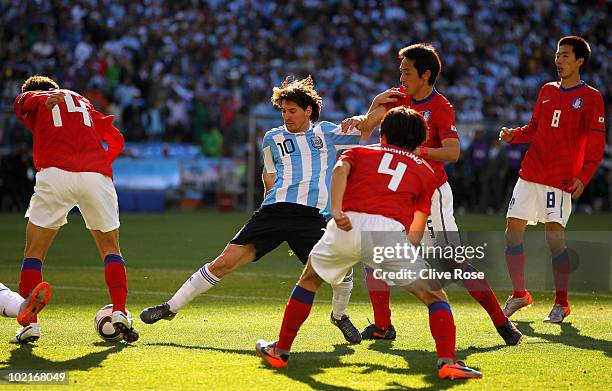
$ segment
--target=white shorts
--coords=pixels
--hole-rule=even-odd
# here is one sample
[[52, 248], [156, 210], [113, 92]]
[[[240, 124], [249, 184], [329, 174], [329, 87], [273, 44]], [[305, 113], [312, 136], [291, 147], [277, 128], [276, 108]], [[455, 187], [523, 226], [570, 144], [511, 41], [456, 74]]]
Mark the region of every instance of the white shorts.
[[565, 227], [569, 219], [571, 212], [571, 194], [554, 187], [527, 181], [519, 178], [514, 188], [507, 212], [507, 218], [515, 218], [528, 221], [528, 224], [534, 225], [540, 222], [545, 223], [551, 222], [558, 223]]
[[431, 202], [431, 213], [428, 219], [422, 243], [428, 246], [440, 245], [444, 246], [451, 243], [459, 245], [460, 243], [458, 228], [454, 216], [453, 197], [452, 190], [448, 182], [446, 182], [434, 191]]
[[423, 268], [428, 268], [428, 264], [421, 258], [386, 257], [382, 259], [375, 259], [374, 247], [391, 247], [397, 244], [410, 246], [403, 225], [395, 220], [379, 215], [375, 215], [353, 212], [345, 212], [351, 221], [353, 228], [348, 232], [338, 228], [333, 218], [328, 222], [326, 232], [310, 252], [310, 262], [316, 273], [325, 281], [333, 285], [339, 284], [354, 265], [363, 260], [366, 266], [375, 270], [375, 278], [379, 276], [390, 285], [398, 285], [405, 286], [417, 280], [406, 278], [410, 270], [415, 277]]
[[106, 232], [116, 229], [120, 226], [119, 220], [117, 195], [111, 178], [95, 172], [71, 172], [52, 167], [39, 171], [36, 175], [36, 182], [31, 200], [25, 216], [34, 224], [43, 228], [58, 229], [67, 222], [67, 216], [70, 210], [75, 206], [79, 208], [88, 229]]

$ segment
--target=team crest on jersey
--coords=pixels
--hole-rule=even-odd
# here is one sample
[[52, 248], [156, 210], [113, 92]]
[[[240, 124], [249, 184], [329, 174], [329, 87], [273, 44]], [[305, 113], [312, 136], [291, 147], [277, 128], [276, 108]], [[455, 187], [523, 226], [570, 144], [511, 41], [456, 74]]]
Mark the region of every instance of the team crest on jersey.
[[323, 148], [323, 140], [318, 136], [314, 136], [310, 138], [310, 141], [314, 148], [320, 149]]
[[573, 100], [572, 106], [574, 109], [578, 109], [582, 107], [583, 105], [583, 99], [580, 97], [578, 97]]
[[431, 111], [427, 110], [426, 110], [421, 113], [426, 121], [429, 121], [429, 119], [431, 115]]

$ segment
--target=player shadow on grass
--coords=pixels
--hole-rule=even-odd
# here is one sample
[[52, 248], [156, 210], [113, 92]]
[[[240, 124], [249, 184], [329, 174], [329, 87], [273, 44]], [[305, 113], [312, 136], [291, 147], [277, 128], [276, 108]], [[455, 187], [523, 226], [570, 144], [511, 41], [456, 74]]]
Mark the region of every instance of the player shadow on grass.
[[[328, 369], [355, 366], [354, 364], [345, 364], [340, 361], [340, 357], [354, 353], [354, 349], [352, 345], [344, 344], [335, 344], [333, 352], [292, 352], [290, 361], [288, 367], [277, 370], [265, 367], [267, 369], [286, 376], [309, 386], [313, 389], [321, 390], [340, 391], [352, 390], [352, 388], [332, 385], [321, 382], [315, 379], [314, 376], [323, 373]], [[150, 343], [149, 346], [161, 346], [210, 351], [234, 354], [246, 355], [252, 358], [257, 358], [254, 344], [252, 349], [248, 350], [242, 349], [230, 349], [202, 346], [193, 346], [170, 343]]]
[[[451, 381], [439, 379], [435, 365], [437, 358], [435, 352], [429, 352], [421, 350], [406, 350], [392, 349], [390, 344], [386, 341], [375, 341], [368, 348], [381, 353], [397, 355], [405, 359], [409, 364], [409, 368], [401, 368], [369, 363], [341, 363], [341, 357], [354, 353], [355, 346], [346, 344], [333, 344], [334, 350], [330, 352], [292, 352], [288, 367], [277, 370], [266, 367], [266, 369], [285, 376], [291, 379], [302, 383], [314, 389], [340, 391], [353, 389], [349, 387], [332, 385], [316, 380], [315, 376], [326, 372], [331, 369], [338, 368], [351, 368], [362, 369], [360, 374], [367, 374], [377, 371], [404, 376], [409, 375], [425, 375], [424, 380], [431, 385], [418, 390], [433, 390], [448, 389], [466, 382], [459, 380]], [[255, 349], [246, 350], [242, 349], [230, 349], [202, 346], [192, 346], [173, 343], [149, 343], [148, 346], [160, 346], [209, 351], [245, 355], [256, 359]], [[500, 345], [483, 348], [470, 348], [457, 351], [457, 356], [461, 359], [475, 353], [484, 353], [506, 347]], [[398, 382], [391, 382], [387, 384], [389, 390], [407, 389], [409, 388]]]
[[524, 335], [531, 337], [536, 337], [552, 343], [559, 343], [564, 345], [587, 350], [595, 350], [603, 352], [608, 357], [612, 357], [612, 342], [605, 340], [596, 339], [591, 337], [580, 334], [580, 331], [569, 322], [564, 322], [559, 325], [562, 332], [558, 335], [535, 332], [532, 325], [532, 321], [518, 321], [514, 322]]
[[10, 358], [6, 361], [0, 361], [0, 365], [8, 365], [0, 369], [25, 369], [38, 370], [61, 371], [86, 371], [95, 368], [100, 367], [103, 361], [107, 359], [109, 355], [117, 353], [124, 349], [128, 345], [124, 344], [109, 344], [102, 342], [93, 344], [96, 346], [109, 346], [109, 348], [102, 351], [89, 353], [85, 355], [62, 361], [55, 361], [35, 355], [33, 351], [36, 345], [27, 344], [16, 346], [10, 353]]
[[[419, 387], [418, 391], [429, 390], [439, 390], [452, 388], [470, 381], [466, 379], [462, 380], [444, 380], [439, 378], [435, 363], [437, 362], [437, 355], [435, 351], [420, 350], [392, 349], [392, 342], [379, 340], [370, 344], [369, 349], [381, 353], [394, 355], [403, 358], [408, 365], [408, 368], [391, 368], [377, 364], [368, 364], [366, 369], [361, 373], [365, 374], [377, 371], [384, 371], [388, 373], [403, 375], [426, 375], [423, 379], [430, 386], [423, 388]], [[465, 360], [469, 355], [490, 352], [505, 348], [505, 345], [496, 345], [487, 347], [470, 347], [466, 349], [456, 350], [457, 360]], [[387, 384], [387, 390], [403, 390], [412, 388], [395, 381]], [[480, 368], [473, 367], [475, 370]]]

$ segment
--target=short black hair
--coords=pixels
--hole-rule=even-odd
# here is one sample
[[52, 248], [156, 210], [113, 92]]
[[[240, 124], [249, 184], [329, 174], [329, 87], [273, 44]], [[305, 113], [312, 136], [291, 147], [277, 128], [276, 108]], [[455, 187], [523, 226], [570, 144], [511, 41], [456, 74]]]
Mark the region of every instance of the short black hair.
[[273, 106], [280, 109], [283, 101], [284, 100], [292, 101], [304, 110], [306, 110], [308, 106], [311, 106], [312, 110], [310, 117], [311, 122], [316, 122], [319, 118], [323, 100], [314, 88], [314, 81], [310, 75], [302, 80], [293, 80], [288, 76], [279, 87], [274, 87], [271, 99]]
[[416, 110], [401, 106], [394, 108], [387, 112], [381, 123], [380, 131], [380, 135], [386, 137], [387, 144], [410, 150], [414, 150], [426, 140], [427, 134], [427, 124], [423, 116]]
[[34, 91], [46, 91], [50, 89], [59, 89], [59, 85], [55, 81], [49, 77], [41, 75], [33, 75], [24, 81], [21, 88], [21, 92]]
[[414, 65], [420, 78], [423, 75], [425, 71], [429, 70], [431, 74], [428, 80], [428, 85], [434, 85], [441, 71], [442, 65], [441, 61], [437, 52], [432, 45], [424, 43], [418, 43], [420, 44], [415, 44], [402, 48], [398, 53], [400, 59], [408, 59], [414, 61]]
[[591, 50], [589, 45], [587, 41], [583, 38], [578, 36], [565, 36], [558, 41], [557, 48], [564, 45], [572, 46], [576, 59], [582, 58], [584, 63], [580, 66], [579, 70], [580, 72], [587, 63], [589, 59], [591, 54]]

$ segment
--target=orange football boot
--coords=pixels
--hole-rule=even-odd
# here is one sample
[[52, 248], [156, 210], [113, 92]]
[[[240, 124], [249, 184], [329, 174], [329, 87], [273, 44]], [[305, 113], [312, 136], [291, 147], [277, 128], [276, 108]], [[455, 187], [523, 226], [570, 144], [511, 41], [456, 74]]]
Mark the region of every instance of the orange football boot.
[[25, 326], [31, 323], [33, 318], [44, 308], [49, 301], [51, 296], [51, 287], [49, 283], [45, 282], [41, 282], [32, 290], [26, 301], [22, 304], [22, 308], [17, 318], [17, 320], [20, 325]]

